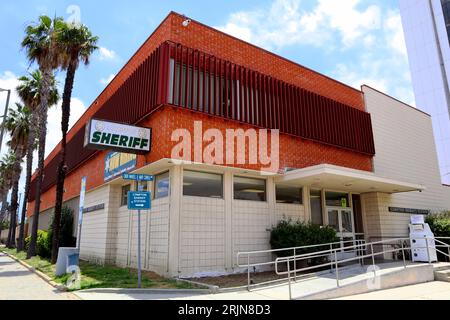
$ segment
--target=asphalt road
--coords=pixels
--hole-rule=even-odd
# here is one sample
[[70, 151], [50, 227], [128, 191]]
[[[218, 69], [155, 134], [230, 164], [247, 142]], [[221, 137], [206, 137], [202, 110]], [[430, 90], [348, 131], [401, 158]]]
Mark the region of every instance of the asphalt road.
[[60, 291], [50, 285], [34, 273], [30, 271], [14, 260], [0, 252], [0, 300], [74, 300], [78, 299], [76, 296], [70, 293]]

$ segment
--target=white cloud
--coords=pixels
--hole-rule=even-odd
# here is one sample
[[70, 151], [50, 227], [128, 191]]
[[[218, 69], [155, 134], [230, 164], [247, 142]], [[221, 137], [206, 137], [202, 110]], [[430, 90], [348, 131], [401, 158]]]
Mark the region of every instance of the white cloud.
[[[15, 89], [19, 83], [18, 78], [12, 71], [6, 71], [2, 74], [0, 74], [0, 88], [5, 89], [10, 89], [11, 91], [10, 99], [9, 104], [9, 108], [15, 108], [15, 103], [20, 102], [20, 100], [17, 94]], [[0, 115], [3, 116], [6, 104], [7, 92], [0, 92]], [[5, 132], [1, 149], [0, 158], [7, 152], [8, 148], [5, 143], [9, 140], [9, 135]]]
[[117, 55], [115, 51], [105, 48], [107, 47], [102, 47], [100, 46], [98, 51], [99, 53], [99, 59], [102, 60], [113, 60], [117, 58]]
[[269, 7], [250, 11], [241, 11], [231, 14], [225, 24], [217, 29], [270, 50], [280, 50], [288, 46], [298, 48], [299, 52], [310, 47], [318, 48], [325, 53], [316, 59], [332, 59], [336, 67], [321, 71], [341, 81], [359, 89], [362, 84], [367, 84], [394, 96], [410, 104], [414, 104], [414, 97], [412, 89], [400, 15], [398, 11], [383, 8], [373, 0], [371, 5], [368, 1], [356, 0], [319, 0], [306, 2], [305, 0], [274, 0]]
[[111, 74], [106, 78], [104, 78], [100, 79], [100, 83], [104, 85], [106, 85], [110, 83], [116, 75], [115, 74]]
[[278, 48], [283, 46], [299, 44], [311, 44], [319, 47], [330, 46], [330, 41], [340, 40], [341, 46], [348, 47], [363, 37], [367, 31], [381, 28], [381, 10], [378, 6], [372, 5], [363, 10], [357, 8], [361, 0], [348, 0], [344, 1], [328, 0], [318, 0], [316, 6], [310, 11], [302, 10], [300, 0], [275, 0], [268, 10], [263, 9], [251, 11], [243, 11], [232, 14], [225, 25], [215, 28], [247, 41], [250, 41], [266, 48]]
[[[45, 156], [47, 156], [60, 141], [62, 137], [60, 125], [61, 115], [61, 101], [56, 105], [49, 109], [48, 116], [46, 148]], [[2, 74], [0, 74], [0, 88], [7, 89], [11, 89], [11, 95], [9, 107], [11, 108], [15, 108], [15, 103], [20, 101], [15, 89], [19, 83], [18, 78], [12, 71], [6, 71]], [[80, 99], [76, 98], [72, 98], [71, 103], [71, 114], [69, 128], [79, 119], [86, 109], [86, 107]], [[9, 150], [6, 144], [9, 139], [9, 135], [6, 132], [3, 139], [3, 144], [1, 149], [0, 158]], [[23, 192], [25, 176], [25, 168], [26, 162], [24, 161], [22, 166], [23, 166], [22, 174], [19, 183], [19, 188], [20, 192]], [[3, 115], [7, 94], [2, 92], [0, 95], [0, 113]], [[33, 160], [33, 170], [35, 170], [37, 166], [37, 152], [36, 150]], [[59, 83], [59, 87], [63, 84]]]
[[[47, 135], [45, 156], [47, 156], [55, 147], [60, 141], [62, 139], [61, 126], [60, 122], [61, 122], [62, 111], [61, 106], [62, 100], [58, 104], [50, 108], [48, 112]], [[78, 98], [71, 98], [71, 111], [69, 125], [69, 130], [82, 115], [86, 111], [86, 107], [84, 103]]]

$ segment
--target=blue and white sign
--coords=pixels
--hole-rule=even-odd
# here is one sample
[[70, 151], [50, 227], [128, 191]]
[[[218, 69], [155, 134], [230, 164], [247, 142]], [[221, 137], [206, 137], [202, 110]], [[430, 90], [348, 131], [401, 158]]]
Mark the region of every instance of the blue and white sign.
[[136, 154], [131, 154], [116, 152], [111, 152], [106, 155], [105, 159], [104, 172], [104, 181], [110, 180], [119, 176], [123, 173], [133, 169], [136, 167]]
[[151, 209], [151, 207], [150, 192], [143, 192], [129, 191], [128, 194], [128, 209], [131, 210], [147, 210]]
[[136, 174], [124, 173], [123, 172], [122, 177], [125, 180], [144, 181], [152, 181], [154, 180], [154, 176], [152, 175], [140, 174]]

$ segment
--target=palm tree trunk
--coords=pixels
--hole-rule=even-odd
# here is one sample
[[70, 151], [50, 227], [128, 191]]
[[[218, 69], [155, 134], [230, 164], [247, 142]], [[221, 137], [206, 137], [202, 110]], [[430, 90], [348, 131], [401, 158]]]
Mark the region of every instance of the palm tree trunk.
[[69, 124], [70, 114], [70, 104], [75, 74], [77, 66], [76, 63], [71, 63], [67, 70], [63, 95], [61, 125], [62, 137], [60, 153], [60, 161], [57, 170], [57, 175], [56, 196], [54, 217], [52, 247], [52, 253], [51, 262], [56, 264], [59, 248], [59, 238], [61, 218], [64, 190], [64, 183], [67, 171], [66, 158], [66, 138]]
[[39, 133], [38, 164], [36, 180], [33, 220], [30, 244], [27, 253], [27, 259], [28, 259], [36, 255], [36, 248], [38, 225], [40, 209], [41, 195], [41, 190], [44, 170], [45, 150], [45, 146], [47, 130], [48, 99], [49, 97], [52, 73], [52, 69], [47, 67], [42, 69], [42, 75], [41, 102], [38, 109], [39, 127]]
[[25, 219], [27, 212], [27, 204], [29, 195], [31, 178], [32, 174], [32, 170], [33, 154], [35, 146], [36, 132], [33, 124], [37, 122], [37, 118], [35, 110], [33, 111], [30, 121], [31, 125], [29, 131], [28, 141], [26, 154], [27, 158], [26, 176], [23, 205], [21, 213], [21, 219], [17, 252], [24, 250], [25, 236]]
[[[11, 218], [10, 233], [9, 244], [8, 248], [15, 248], [16, 246], [16, 233], [17, 217], [18, 197], [19, 183], [19, 179], [15, 177], [14, 179], [11, 197], [11, 201], [10, 210]], [[19, 163], [17, 165], [17, 162], [14, 166], [18, 166], [20, 169], [20, 160], [15, 160]], [[17, 172], [17, 168], [14, 170]], [[19, 176], [20, 178], [20, 174], [19, 172]]]

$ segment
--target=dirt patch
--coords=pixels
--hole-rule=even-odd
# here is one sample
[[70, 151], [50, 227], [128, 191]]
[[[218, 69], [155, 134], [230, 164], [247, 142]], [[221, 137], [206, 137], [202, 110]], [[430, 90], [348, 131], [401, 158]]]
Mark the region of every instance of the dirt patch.
[[[218, 286], [221, 288], [230, 288], [235, 287], [246, 286], [248, 282], [247, 273], [243, 273], [241, 274], [237, 274], [215, 277], [191, 278], [187, 280], [189, 280], [209, 285], [213, 285]], [[278, 280], [286, 278], [286, 276], [279, 276], [274, 273], [276, 272], [262, 272], [258, 273], [250, 273], [251, 284], [257, 284], [274, 280]]]

